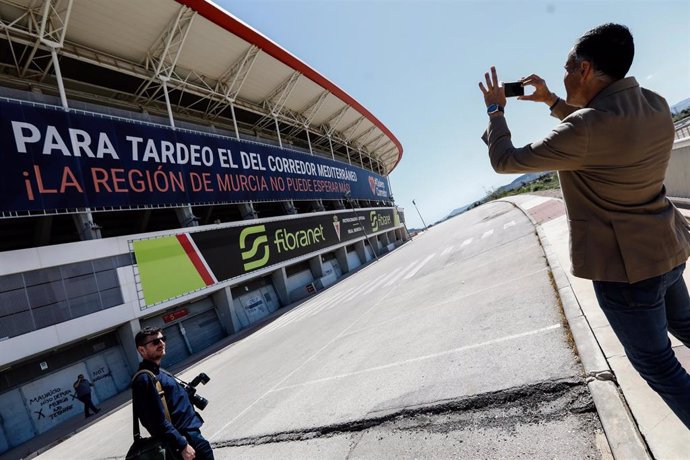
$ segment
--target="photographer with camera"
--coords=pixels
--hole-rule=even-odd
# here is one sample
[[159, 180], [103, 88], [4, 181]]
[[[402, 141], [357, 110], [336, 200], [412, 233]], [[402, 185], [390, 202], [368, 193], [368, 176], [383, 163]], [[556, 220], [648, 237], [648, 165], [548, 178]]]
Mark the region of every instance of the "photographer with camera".
[[[210, 444], [202, 435], [200, 431], [203, 420], [193, 407], [193, 403], [202, 410], [207, 404], [206, 400], [195, 394], [195, 385], [201, 382], [205, 384], [210, 378], [202, 373], [189, 384], [185, 384], [159, 367], [166, 350], [165, 338], [161, 328], [147, 327], [136, 333], [135, 340], [137, 350], [143, 359], [133, 379], [132, 385], [134, 413], [152, 436], [164, 440], [169, 449], [178, 453], [184, 460], [195, 459], [213, 459], [214, 455]], [[157, 392], [157, 381], [161, 386], [164, 394], [164, 398]]]
[[514, 147], [505, 117], [506, 91], [499, 83], [496, 68], [485, 74], [485, 83], [479, 83], [489, 115], [489, 126], [484, 136], [493, 168], [499, 173], [515, 173], [558, 170], [570, 231], [572, 271], [574, 276], [591, 280], [599, 305], [624, 348], [630, 363], [686, 426], [690, 428], [690, 376], [675, 356], [668, 332], [690, 347], [690, 298], [682, 275], [690, 252], [689, 225], [667, 197], [664, 182], [674, 140], [674, 128], [668, 104], [661, 96], [640, 86], [634, 77], [626, 76], [633, 62], [634, 50], [633, 36], [626, 26], [608, 23], [594, 28], [579, 38], [569, 53], [565, 65], [565, 101], [550, 91], [542, 78], [532, 75], [521, 80], [521, 85], [535, 87], [534, 92], [519, 99], [544, 103], [561, 122], [544, 138], [523, 147]]

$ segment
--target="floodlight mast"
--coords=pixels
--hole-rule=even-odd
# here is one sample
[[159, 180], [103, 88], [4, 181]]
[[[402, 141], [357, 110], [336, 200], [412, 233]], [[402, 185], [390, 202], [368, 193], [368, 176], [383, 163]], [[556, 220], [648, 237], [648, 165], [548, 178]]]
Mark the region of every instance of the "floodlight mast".
[[425, 232], [428, 228], [418, 208], [414, 199], [413, 198], [412, 202], [415, 207], [420, 218], [424, 226], [424, 227]]

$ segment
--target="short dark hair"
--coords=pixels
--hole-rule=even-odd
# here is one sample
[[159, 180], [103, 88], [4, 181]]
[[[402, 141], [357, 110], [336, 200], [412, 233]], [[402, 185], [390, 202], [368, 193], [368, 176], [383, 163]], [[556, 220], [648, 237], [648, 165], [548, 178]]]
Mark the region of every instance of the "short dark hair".
[[574, 53], [577, 60], [586, 60], [591, 62], [594, 69], [616, 79], [623, 79], [632, 65], [634, 54], [634, 44], [632, 35], [626, 26], [618, 24], [606, 23], [588, 31], [577, 40], [574, 46]]
[[153, 335], [158, 335], [158, 333], [162, 332], [162, 328], [158, 327], [148, 326], [138, 332], [135, 337], [135, 342], [137, 347], [145, 345], [147, 337]]

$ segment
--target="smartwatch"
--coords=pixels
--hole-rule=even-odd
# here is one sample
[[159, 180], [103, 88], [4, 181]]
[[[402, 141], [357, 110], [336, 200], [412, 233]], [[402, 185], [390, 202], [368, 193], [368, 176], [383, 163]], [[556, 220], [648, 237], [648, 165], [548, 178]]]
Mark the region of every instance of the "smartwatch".
[[487, 108], [487, 114], [491, 115], [492, 114], [499, 112], [504, 113], [504, 109], [503, 107], [495, 103], [490, 105]]

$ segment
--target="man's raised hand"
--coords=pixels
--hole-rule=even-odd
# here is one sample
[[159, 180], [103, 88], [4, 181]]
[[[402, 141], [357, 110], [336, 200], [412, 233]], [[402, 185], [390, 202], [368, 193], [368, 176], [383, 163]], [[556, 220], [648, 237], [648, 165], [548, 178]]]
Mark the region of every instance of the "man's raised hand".
[[494, 66], [491, 66], [491, 76], [489, 72], [485, 73], [486, 88], [482, 82], [479, 82], [479, 87], [484, 96], [485, 103], [487, 107], [493, 104], [497, 104], [503, 107], [506, 105], [506, 98], [503, 86], [499, 86], [499, 82], [496, 70]]
[[521, 80], [523, 86], [531, 86], [535, 88], [535, 91], [531, 94], [517, 97], [520, 100], [524, 100], [545, 103], [550, 106], [554, 104], [557, 100], [557, 96], [551, 92], [543, 79], [535, 74], [530, 75]]

